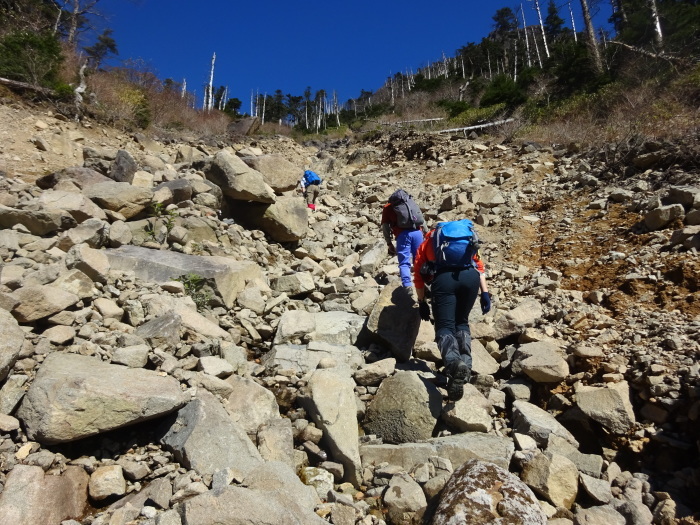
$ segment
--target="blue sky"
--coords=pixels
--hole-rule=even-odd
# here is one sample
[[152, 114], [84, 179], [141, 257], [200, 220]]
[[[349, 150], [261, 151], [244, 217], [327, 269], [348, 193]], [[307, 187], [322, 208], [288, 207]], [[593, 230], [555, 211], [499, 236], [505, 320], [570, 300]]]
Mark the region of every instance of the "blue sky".
[[[143, 59], [160, 79], [171, 78], [179, 83], [186, 79], [188, 90], [195, 91], [200, 99], [208, 79], [212, 53], [216, 53], [214, 86], [228, 86], [228, 96], [238, 98], [243, 102], [242, 111], [248, 111], [251, 90], [272, 95], [279, 88], [284, 94], [301, 95], [308, 85], [314, 91], [324, 89], [330, 94], [336, 90], [340, 102], [359, 96], [361, 90], [376, 91], [388, 76], [400, 71], [415, 70], [445, 56], [454, 56], [457, 49], [470, 42], [477, 43], [493, 29], [493, 16], [499, 8], [509, 6], [515, 11], [520, 4], [488, 0], [445, 0], [419, 1], [356, 0], [341, 4], [326, 1], [284, 2], [274, 0], [250, 2], [173, 0], [102, 0], [96, 5], [106, 18], [99, 23], [113, 29], [120, 56], [110, 62], [113, 66], [126, 59]], [[528, 25], [538, 22], [531, 0], [522, 0]], [[572, 0], [577, 31], [583, 28], [579, 0]], [[556, 0], [562, 17], [570, 28], [567, 0]], [[598, 18], [602, 21], [609, 16], [609, 2], [605, 1]], [[540, 0], [544, 10], [549, 0]]]

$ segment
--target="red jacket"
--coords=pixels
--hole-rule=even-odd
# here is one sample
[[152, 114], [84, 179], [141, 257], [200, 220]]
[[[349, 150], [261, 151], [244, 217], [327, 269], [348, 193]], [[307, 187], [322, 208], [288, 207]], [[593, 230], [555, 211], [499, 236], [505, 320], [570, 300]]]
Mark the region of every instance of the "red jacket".
[[[435, 261], [436, 259], [434, 248], [433, 235], [435, 231], [433, 228], [426, 236], [424, 240], [418, 249], [414, 262], [414, 286], [417, 288], [423, 288], [425, 285], [424, 279], [420, 273], [420, 269], [426, 261]], [[485, 267], [478, 251], [472, 258], [475, 267], [480, 273], [484, 273]]]
[[381, 220], [380, 224], [390, 224], [394, 238], [398, 237], [398, 236], [402, 229], [397, 226], [397, 218], [394, 210], [392, 204], [388, 203], [384, 205], [382, 211]]

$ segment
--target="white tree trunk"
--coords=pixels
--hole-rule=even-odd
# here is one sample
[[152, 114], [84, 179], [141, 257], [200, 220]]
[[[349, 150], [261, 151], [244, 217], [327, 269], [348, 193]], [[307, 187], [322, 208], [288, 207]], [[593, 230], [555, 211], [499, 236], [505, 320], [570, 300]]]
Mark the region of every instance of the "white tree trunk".
[[210, 75], [208, 87], [208, 103], [205, 109], [210, 112], [213, 108], [214, 101], [213, 100], [213, 89], [214, 69], [216, 57], [216, 53], [214, 51], [211, 63]]
[[568, 4], [573, 33], [575, 42], [577, 42], [577, 34], [574, 15], [573, 16], [573, 11], [571, 6], [571, 2], [568, 2]]
[[656, 0], [648, 0], [649, 7], [651, 11], [652, 19], [655, 31], [655, 38], [654, 38], [656, 46], [660, 49], [663, 48], [663, 38], [659, 15]]
[[521, 2], [520, 7], [521, 17], [522, 19], [525, 37], [526, 49], [526, 54], [528, 67], [531, 67], [531, 59], [530, 52], [529, 37], [527, 31], [527, 26], [522, 3]]
[[183, 80], [181, 92], [181, 98], [185, 99], [187, 91], [186, 90], [187, 83], [186, 82], [186, 78], [183, 78]]
[[587, 0], [581, 0], [581, 4], [587, 36], [587, 43], [591, 57], [592, 64], [596, 74], [602, 74], [603, 70], [602, 60], [600, 54], [596, 37], [595, 30], [590, 13]]
[[545, 53], [548, 59], [550, 57], [544, 25], [539, 4], [539, 0], [534, 0], [535, 6], [537, 12], [542, 35]]
[[533, 35], [533, 40], [540, 69], [543, 67], [542, 60], [539, 47], [534, 29], [533, 27], [532, 31]]

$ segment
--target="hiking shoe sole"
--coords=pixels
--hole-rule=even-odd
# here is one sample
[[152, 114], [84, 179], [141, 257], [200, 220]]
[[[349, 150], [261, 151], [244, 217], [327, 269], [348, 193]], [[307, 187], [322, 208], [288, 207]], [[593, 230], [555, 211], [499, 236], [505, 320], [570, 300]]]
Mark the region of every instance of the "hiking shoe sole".
[[455, 367], [454, 372], [449, 376], [447, 390], [448, 399], [452, 401], [458, 401], [463, 397], [464, 391], [464, 385], [468, 380], [470, 375], [470, 371], [467, 365], [463, 361], [459, 361]]

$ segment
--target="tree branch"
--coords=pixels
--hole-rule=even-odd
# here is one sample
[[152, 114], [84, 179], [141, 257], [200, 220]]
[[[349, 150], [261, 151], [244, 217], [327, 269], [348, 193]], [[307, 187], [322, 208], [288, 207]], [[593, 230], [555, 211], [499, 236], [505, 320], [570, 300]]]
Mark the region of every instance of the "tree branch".
[[663, 52], [659, 53], [655, 53], [614, 40], [610, 40], [608, 43], [617, 45], [634, 52], [650, 58], [659, 59], [664, 60], [674, 65], [679, 65], [684, 66], [688, 65], [688, 61], [683, 58], [667, 54]]

